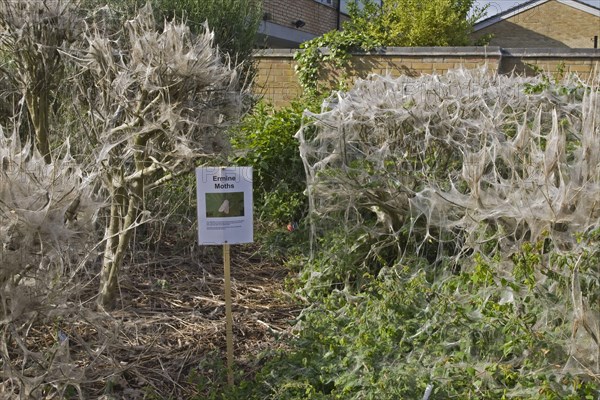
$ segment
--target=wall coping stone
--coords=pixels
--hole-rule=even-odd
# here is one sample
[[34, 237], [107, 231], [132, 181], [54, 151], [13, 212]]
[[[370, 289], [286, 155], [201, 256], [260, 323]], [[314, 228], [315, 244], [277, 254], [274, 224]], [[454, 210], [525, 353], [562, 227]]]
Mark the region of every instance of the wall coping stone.
[[501, 57], [502, 53], [500, 47], [493, 46], [489, 46], [478, 47], [474, 46], [456, 47], [447, 46], [449, 47], [387, 47], [381, 48], [368, 52], [354, 52], [355, 55], [368, 54], [391, 56], [431, 56], [435, 57], [444, 56], [453, 56], [457, 57], [466, 56], [490, 56]]
[[294, 54], [299, 50], [297, 49], [260, 49], [254, 51], [253, 56], [255, 57], [278, 58], [292, 58]]
[[501, 49], [503, 57], [536, 58], [560, 58], [564, 57], [569, 58], [596, 58], [600, 59], [600, 49], [576, 48], [503, 48]]
[[[456, 57], [464, 57], [481, 56], [503, 58], [501, 57], [540, 58], [558, 58], [562, 57], [575, 58], [596, 58], [600, 59], [600, 49], [574, 48], [502, 48], [495, 46], [485, 46], [481, 47], [471, 46], [463, 47], [393, 47], [381, 48], [366, 52], [352, 52], [353, 55], [407, 56], [428, 56], [437, 57], [441, 56]], [[254, 53], [254, 57], [275, 58], [292, 58], [295, 53], [302, 50], [294, 49], [261, 49]], [[327, 55], [328, 49], [322, 49]]]
[[[352, 55], [371, 55], [394, 56], [430, 56], [434, 57], [445, 56], [459, 57], [466, 56], [482, 56], [496, 57], [500, 58], [502, 55], [502, 48], [495, 46], [486, 46], [480, 47], [476, 46], [454, 47], [385, 47], [376, 49], [371, 51], [361, 52], [352, 52]], [[254, 57], [277, 58], [291, 58], [296, 52], [302, 50], [294, 49], [263, 49], [255, 51]], [[326, 48], [322, 48], [323, 54], [328, 54], [329, 50]]]

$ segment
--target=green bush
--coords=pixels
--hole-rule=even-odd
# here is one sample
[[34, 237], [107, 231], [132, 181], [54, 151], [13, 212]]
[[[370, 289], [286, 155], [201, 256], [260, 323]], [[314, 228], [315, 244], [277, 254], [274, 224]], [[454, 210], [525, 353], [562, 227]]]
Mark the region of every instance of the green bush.
[[[544, 243], [528, 243], [514, 258], [512, 272], [506, 274], [500, 266], [501, 260], [478, 253], [465, 263], [463, 272], [431, 278], [426, 260], [415, 259], [409, 263], [396, 265], [383, 271], [376, 277], [364, 273], [360, 291], [352, 292], [342, 288], [333, 290], [303, 312], [299, 318], [297, 335], [288, 349], [274, 355], [257, 379], [255, 398], [287, 399], [414, 399], [422, 397], [428, 385], [432, 386], [432, 398], [488, 399], [596, 399], [600, 384], [574, 368], [564, 368], [562, 364], [568, 357], [572, 322], [562, 318], [559, 312], [568, 293], [573, 260], [555, 260], [550, 267], [542, 263]], [[583, 286], [598, 293], [598, 275], [588, 268]], [[598, 250], [583, 256], [580, 265], [591, 265], [597, 260]], [[532, 287], [527, 279], [535, 270], [545, 278]], [[597, 238], [589, 237], [597, 246]]]
[[304, 169], [299, 152], [299, 142], [293, 137], [301, 127], [303, 120], [303, 111], [308, 108], [314, 108], [314, 102], [306, 101], [297, 101], [286, 107], [277, 110], [263, 102], [258, 103], [252, 112], [246, 116], [240, 125], [233, 131], [232, 142], [234, 150], [233, 162], [238, 165], [252, 166], [254, 171], [255, 208], [260, 219], [264, 221], [285, 224], [302, 219], [305, 215], [307, 210], [307, 204], [305, 195], [306, 181]]

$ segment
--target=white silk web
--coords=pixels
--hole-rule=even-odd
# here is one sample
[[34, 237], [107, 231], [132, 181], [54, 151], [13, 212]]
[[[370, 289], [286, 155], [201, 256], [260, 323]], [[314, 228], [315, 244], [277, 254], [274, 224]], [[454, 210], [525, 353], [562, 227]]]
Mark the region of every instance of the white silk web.
[[[380, 219], [375, 229], [382, 233], [395, 233], [410, 218], [415, 221], [425, 217], [426, 227], [452, 231], [456, 229], [475, 234], [484, 222], [494, 223], [500, 247], [509, 251], [524, 240], [534, 241], [547, 234], [563, 249], [576, 245], [575, 233], [587, 231], [597, 226], [600, 215], [600, 107], [598, 91], [572, 77], [537, 94], [526, 94], [526, 88], [542, 84], [541, 78], [524, 78], [488, 74], [484, 71], [456, 70], [444, 76], [429, 75], [416, 78], [404, 76], [396, 79], [380, 76], [360, 81], [347, 93], [338, 93], [327, 101], [320, 114], [309, 114], [313, 122], [298, 132], [301, 153], [307, 172], [311, 210], [318, 224], [340, 221], [339, 216], [344, 214], [346, 227], [350, 229], [365, 222], [365, 210], [372, 210]], [[478, 247], [477, 237], [468, 236], [467, 246]], [[432, 236], [432, 232], [425, 232], [424, 238]]]

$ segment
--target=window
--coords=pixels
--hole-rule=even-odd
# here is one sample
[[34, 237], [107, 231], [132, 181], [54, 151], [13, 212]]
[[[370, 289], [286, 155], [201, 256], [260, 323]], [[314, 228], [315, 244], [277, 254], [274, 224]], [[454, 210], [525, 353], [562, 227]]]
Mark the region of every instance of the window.
[[[357, 2], [360, 9], [364, 6], [362, 0], [341, 0], [341, 12], [345, 14], [348, 14], [348, 3], [351, 2]], [[373, 0], [373, 2], [379, 5], [381, 5], [383, 1], [379, 0]]]
[[333, 4], [333, 0], [314, 0], [316, 1], [323, 4], [332, 6]]

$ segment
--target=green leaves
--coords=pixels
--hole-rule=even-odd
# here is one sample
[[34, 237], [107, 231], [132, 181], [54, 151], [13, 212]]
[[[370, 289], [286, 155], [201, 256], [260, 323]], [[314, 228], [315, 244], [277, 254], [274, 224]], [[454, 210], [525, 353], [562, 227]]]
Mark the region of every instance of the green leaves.
[[239, 165], [253, 166], [254, 170], [254, 186], [256, 193], [255, 197], [260, 216], [266, 221], [276, 222], [280, 224], [299, 220], [306, 212], [306, 198], [304, 194], [306, 180], [304, 172], [304, 168], [299, 155], [299, 142], [293, 137], [301, 127], [303, 119], [303, 112], [305, 108], [315, 107], [311, 102], [296, 102], [288, 107], [276, 110], [272, 107], [264, 103], [259, 103], [254, 109], [232, 133], [232, 143], [234, 150], [233, 162]]
[[[598, 382], [560, 373], [566, 354], [562, 349], [571, 329], [569, 321], [554, 318], [551, 310], [561, 307], [562, 298], [557, 297], [550, 301], [535, 292], [560, 290], [565, 281], [551, 278], [534, 288], [505, 277], [500, 260], [477, 254], [472, 257], [473, 264], [457, 275], [449, 274], [433, 282], [428, 280], [419, 260], [392, 267], [377, 276], [362, 274], [362, 288], [355, 290], [348, 286], [337, 286], [327, 294], [315, 292], [305, 293], [313, 305], [302, 313], [295, 338], [285, 352], [281, 352], [266, 365], [259, 378], [263, 385], [255, 399], [376, 399], [421, 398], [428, 384], [433, 384], [435, 398], [485, 399], [543, 399], [584, 398], [598, 390]], [[522, 248], [514, 258], [526, 260], [537, 257], [536, 244]], [[341, 256], [346, 245], [338, 241], [339, 248], [328, 246], [329, 263]], [[306, 265], [307, 273], [322, 267], [324, 260], [316, 259]], [[560, 274], [570, 274], [566, 265]], [[555, 330], [546, 329], [551, 324]]]
[[[328, 32], [321, 36], [303, 43], [301, 47], [302, 51], [296, 53], [298, 79], [305, 92], [311, 94], [319, 94], [331, 89], [338, 89], [345, 84], [347, 77], [344, 71], [348, 64], [352, 52], [370, 51], [382, 47], [443, 46], [463, 46], [471, 43], [470, 36], [473, 25], [484, 13], [484, 9], [473, 8], [475, 0], [432, 0], [428, 1], [398, 0], [385, 1], [381, 7], [371, 1], [367, 0], [363, 9], [359, 10], [354, 3], [350, 3], [349, 11], [351, 19], [343, 24], [343, 29]], [[338, 82], [327, 82], [324, 72], [327, 68], [340, 74]]]

